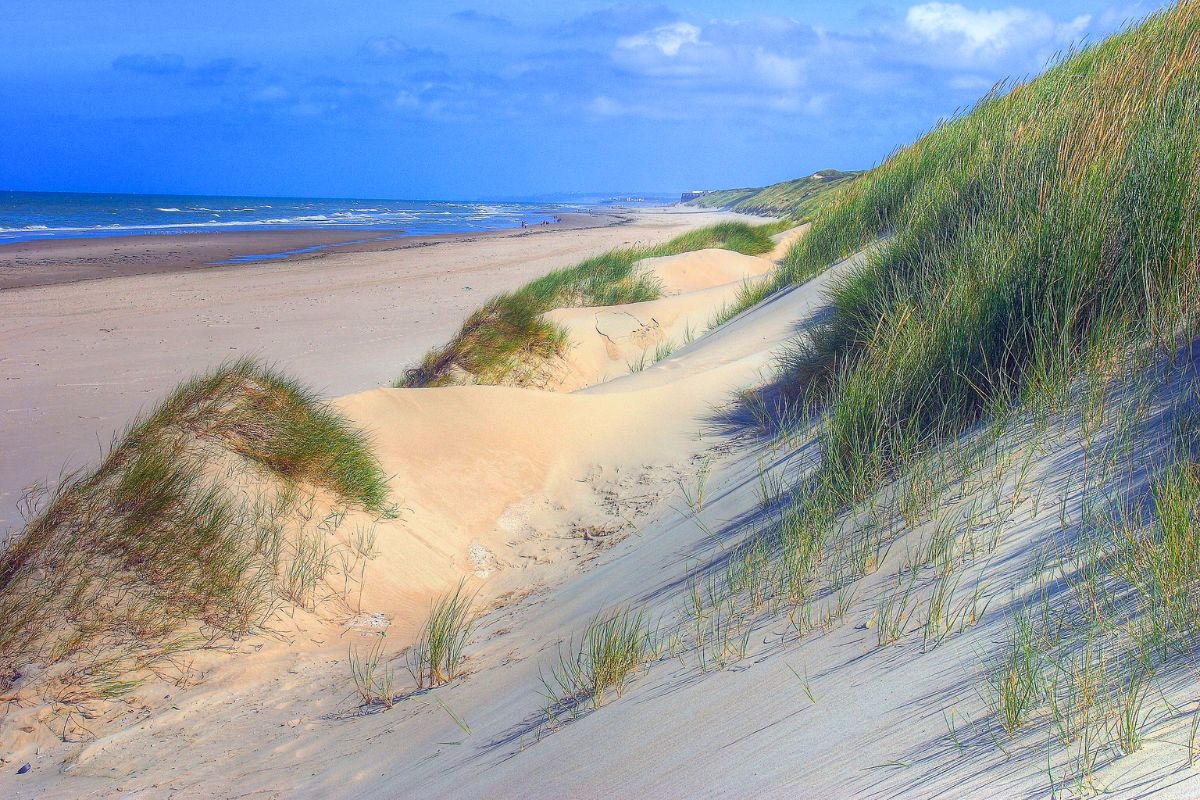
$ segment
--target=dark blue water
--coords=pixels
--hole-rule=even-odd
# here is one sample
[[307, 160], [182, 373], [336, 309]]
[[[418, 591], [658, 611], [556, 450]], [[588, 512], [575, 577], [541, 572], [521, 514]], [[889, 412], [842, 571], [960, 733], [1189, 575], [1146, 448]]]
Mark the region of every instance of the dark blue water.
[[396, 235], [415, 235], [496, 230], [553, 220], [556, 213], [579, 208], [573, 205], [491, 202], [419, 202], [415, 201], [205, 196], [0, 192], [0, 243], [42, 239], [125, 235], [297, 229], [357, 229], [383, 231]]

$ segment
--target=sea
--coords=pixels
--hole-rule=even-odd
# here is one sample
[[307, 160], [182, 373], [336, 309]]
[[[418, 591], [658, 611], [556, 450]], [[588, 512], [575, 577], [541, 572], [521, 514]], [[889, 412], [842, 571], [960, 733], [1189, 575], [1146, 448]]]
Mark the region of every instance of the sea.
[[473, 202], [433, 202], [359, 199], [62, 193], [0, 191], [0, 244], [45, 239], [155, 234], [160, 235], [222, 231], [255, 231], [293, 229], [355, 229], [404, 236], [496, 230], [550, 222], [562, 212], [583, 210], [583, 205], [572, 203]]

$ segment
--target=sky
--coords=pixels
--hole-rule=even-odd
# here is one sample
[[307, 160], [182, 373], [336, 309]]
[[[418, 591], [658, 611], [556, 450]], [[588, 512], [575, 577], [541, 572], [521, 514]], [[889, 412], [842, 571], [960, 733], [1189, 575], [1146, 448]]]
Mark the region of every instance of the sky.
[[892, 2], [885, 0], [621, 3], [526, 0], [520, 3], [406, 0], [204, 0], [0, 0], [0, 190], [271, 195], [419, 199], [545, 198], [559, 193], [660, 192], [763, 185], [829, 168], [866, 169], [956, 111], [970, 106], [998, 80], [1032, 75], [1074, 43], [1098, 40], [1164, 5], [1162, 0], [1025, 2]]

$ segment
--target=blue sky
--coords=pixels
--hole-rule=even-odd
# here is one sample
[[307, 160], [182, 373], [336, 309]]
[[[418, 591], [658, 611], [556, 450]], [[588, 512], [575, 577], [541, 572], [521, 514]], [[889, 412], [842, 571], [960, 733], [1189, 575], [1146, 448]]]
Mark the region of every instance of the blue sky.
[[0, 0], [0, 189], [467, 199], [534, 196], [560, 192], [661, 191], [765, 184], [827, 168], [868, 168], [954, 110], [969, 105], [1000, 77], [1034, 74], [1056, 52], [1080, 39], [1098, 39], [1165, 4], [1161, 2], [889, 2], [720, 2], [693, 0], [663, 3], [397, 1], [125, 0]]

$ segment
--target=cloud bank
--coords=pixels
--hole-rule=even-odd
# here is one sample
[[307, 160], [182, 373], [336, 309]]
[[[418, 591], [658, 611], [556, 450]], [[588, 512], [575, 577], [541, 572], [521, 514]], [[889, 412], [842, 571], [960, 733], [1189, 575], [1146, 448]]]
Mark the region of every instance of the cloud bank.
[[[519, 191], [559, 186], [629, 185], [630, 176], [646, 176], [644, 185], [752, 182], [773, 163], [772, 179], [824, 167], [865, 168], [979, 96], [1000, 79], [1033, 75], [1057, 53], [1084, 39], [1097, 40], [1156, 7], [1077, 0], [1034, 4], [857, 0], [824, 6], [773, 4], [787, 13], [762, 14], [757, 3], [716, 5], [700, 0], [654, 4], [585, 2], [568, 6], [535, 0], [497, 12], [496, 6], [362, 0], [324, 18], [257, 0], [214, 0], [224, 11], [201, 17], [164, 5], [187, 37], [117, 36], [137, 20], [122, 18], [118, 1], [106, 11], [117, 31], [98, 32], [75, 63], [51, 58], [45, 44], [13, 32], [0, 56], [0, 94], [8, 113], [0, 128], [25, 144], [18, 161], [80, 175], [60, 153], [92, 155], [88, 165], [121, 161], [93, 144], [107, 126], [114, 141], [141, 141], [161, 131], [142, 151], [208, 176], [216, 164], [238, 178], [277, 158], [318, 170], [329, 164], [330, 181], [361, 172], [371, 181], [321, 191], [463, 195], [480, 174]], [[83, 19], [76, 34], [57, 32], [71, 16], [42, 21], [60, 38], [93, 36]], [[367, 163], [395, 165], [369, 172], [351, 160], [368, 153]], [[414, 190], [388, 189], [386, 181], [416, 185]], [[188, 140], [187, 161], [171, 149]], [[72, 131], [98, 134], [75, 142]], [[53, 136], [24, 135], [40, 128]], [[151, 40], [154, 49], [130, 47]]]

